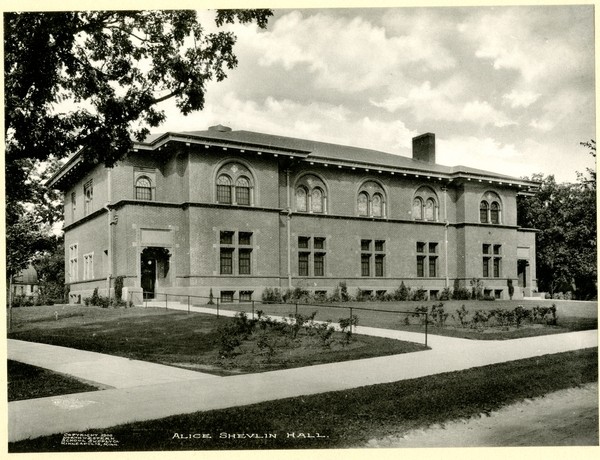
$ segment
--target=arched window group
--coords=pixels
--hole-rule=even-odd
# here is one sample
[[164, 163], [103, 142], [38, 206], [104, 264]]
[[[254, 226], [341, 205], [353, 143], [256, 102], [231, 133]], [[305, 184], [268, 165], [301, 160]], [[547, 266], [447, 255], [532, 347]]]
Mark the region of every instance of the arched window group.
[[246, 206], [250, 206], [254, 204], [253, 184], [252, 175], [248, 168], [240, 163], [233, 162], [226, 164], [220, 168], [217, 174], [216, 187], [216, 199], [217, 203], [228, 204], [234, 204]]
[[374, 181], [366, 181], [359, 189], [357, 200], [357, 211], [359, 216], [370, 217], [386, 217], [386, 204], [385, 193], [381, 185]]
[[307, 174], [298, 179], [295, 189], [295, 210], [298, 212], [323, 213], [327, 213], [327, 197], [325, 184], [320, 178], [312, 174]]
[[439, 217], [439, 207], [436, 193], [429, 187], [420, 187], [414, 195], [412, 209], [412, 215], [414, 220], [434, 221], [438, 221]]
[[492, 192], [487, 192], [482, 199], [480, 203], [480, 207], [479, 211], [480, 215], [480, 222], [482, 223], [501, 224], [501, 211], [500, 198], [496, 193]]

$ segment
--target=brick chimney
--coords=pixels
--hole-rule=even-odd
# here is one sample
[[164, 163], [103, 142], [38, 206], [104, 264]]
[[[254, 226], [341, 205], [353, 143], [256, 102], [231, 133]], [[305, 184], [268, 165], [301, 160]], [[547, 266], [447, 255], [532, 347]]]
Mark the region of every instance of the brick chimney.
[[415, 137], [412, 139], [413, 159], [420, 161], [426, 162], [431, 164], [435, 164], [435, 133], [426, 133]]

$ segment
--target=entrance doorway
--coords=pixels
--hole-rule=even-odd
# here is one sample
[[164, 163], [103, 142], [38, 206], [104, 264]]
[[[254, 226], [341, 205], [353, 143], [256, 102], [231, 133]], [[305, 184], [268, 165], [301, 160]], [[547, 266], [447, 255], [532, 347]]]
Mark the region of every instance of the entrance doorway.
[[168, 249], [160, 247], [146, 247], [141, 254], [141, 285], [143, 292], [144, 299], [154, 299], [156, 289], [158, 285], [166, 286], [169, 273], [169, 264], [170, 254]]

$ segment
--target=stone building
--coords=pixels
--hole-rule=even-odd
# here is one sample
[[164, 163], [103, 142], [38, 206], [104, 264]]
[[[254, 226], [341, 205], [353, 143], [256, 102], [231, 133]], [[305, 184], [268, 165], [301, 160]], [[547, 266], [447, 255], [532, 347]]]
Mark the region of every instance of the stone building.
[[149, 298], [159, 293], [208, 296], [210, 291], [222, 299], [259, 299], [265, 287], [302, 287], [317, 294], [330, 293], [344, 280], [351, 294], [358, 289], [376, 294], [393, 291], [401, 284], [426, 290], [433, 299], [446, 287], [468, 286], [473, 278], [481, 279], [486, 295], [508, 299], [508, 285], [512, 280], [516, 298], [530, 295], [535, 286], [535, 230], [517, 227], [516, 195], [530, 193], [537, 183], [462, 166], [448, 167], [435, 163], [435, 135], [428, 133], [413, 139], [413, 158], [365, 149], [245, 131], [235, 131], [220, 125], [202, 131], [161, 134], [135, 144], [131, 152], [113, 168], [86, 165], [81, 152], [74, 154], [49, 183], [64, 192], [64, 215], [66, 279], [73, 303], [90, 295], [96, 286], [104, 296], [113, 289], [116, 276], [124, 276], [125, 296], [139, 298], [143, 290]]

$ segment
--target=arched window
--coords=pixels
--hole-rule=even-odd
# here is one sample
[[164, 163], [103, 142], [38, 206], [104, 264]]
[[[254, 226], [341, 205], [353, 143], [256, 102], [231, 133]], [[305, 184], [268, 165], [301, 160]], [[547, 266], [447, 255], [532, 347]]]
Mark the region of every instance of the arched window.
[[304, 174], [295, 182], [295, 198], [296, 196], [295, 212], [327, 213], [327, 188], [322, 179], [313, 174]]
[[312, 190], [311, 197], [311, 211], [315, 213], [322, 213], [323, 211], [323, 193], [321, 189], [319, 188], [315, 188]]
[[149, 178], [145, 176], [140, 176], [137, 180], [135, 186], [135, 194], [137, 200], [148, 200], [148, 201], [152, 200], [152, 186], [151, 182]]
[[299, 212], [305, 212], [308, 210], [307, 199], [307, 193], [306, 189], [302, 186], [301, 186], [296, 189], [296, 210]]
[[413, 218], [417, 220], [422, 220], [423, 218], [423, 201], [418, 197], [414, 199], [413, 204]]
[[361, 192], [358, 196], [358, 215], [361, 216], [368, 216], [368, 204], [369, 198], [367, 193], [365, 192]]
[[383, 217], [383, 202], [382, 195], [378, 193], [377, 193], [373, 195], [372, 202], [372, 215], [375, 217]]
[[413, 219], [417, 220], [438, 221], [439, 215], [439, 207], [436, 193], [430, 186], [421, 186], [415, 193], [413, 201]]
[[357, 212], [359, 216], [372, 217], [386, 217], [386, 207], [385, 192], [381, 184], [373, 180], [367, 180], [358, 188], [357, 203]]
[[217, 203], [238, 205], [245, 206], [254, 206], [254, 190], [253, 175], [249, 169], [243, 164], [236, 162], [230, 162], [221, 166], [217, 174], [216, 185], [216, 199]]
[[426, 202], [425, 213], [425, 220], [432, 221], [438, 220], [436, 218], [436, 209], [435, 202], [432, 198], [428, 198]]
[[497, 193], [490, 191], [485, 193], [480, 202], [480, 223], [489, 223], [497, 225], [502, 223], [502, 209], [501, 202], [500, 198]]
[[235, 186], [236, 194], [236, 203], [239, 205], [250, 205], [250, 183], [247, 177], [239, 177], [236, 182], [236, 188]]
[[491, 205], [490, 210], [491, 223], [494, 224], [499, 224], [500, 222], [500, 207], [498, 203], [499, 202], [494, 201]]
[[231, 192], [232, 184], [231, 179], [226, 175], [220, 175], [217, 180], [217, 203], [232, 204], [232, 190]]
[[480, 206], [480, 222], [483, 223], [488, 223], [488, 203], [485, 201], [481, 201]]

